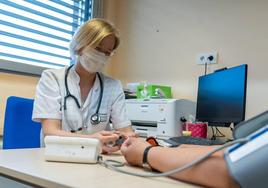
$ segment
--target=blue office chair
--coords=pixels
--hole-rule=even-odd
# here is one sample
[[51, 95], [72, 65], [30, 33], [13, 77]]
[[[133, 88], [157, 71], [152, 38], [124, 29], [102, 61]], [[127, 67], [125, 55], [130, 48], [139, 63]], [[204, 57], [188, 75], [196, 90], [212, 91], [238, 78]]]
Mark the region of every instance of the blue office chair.
[[33, 99], [29, 99], [12, 96], [10, 96], [7, 100], [5, 115], [4, 125], [3, 138], [3, 149], [29, 148], [36, 148], [40, 147], [40, 136], [41, 124], [36, 122], [32, 121]]

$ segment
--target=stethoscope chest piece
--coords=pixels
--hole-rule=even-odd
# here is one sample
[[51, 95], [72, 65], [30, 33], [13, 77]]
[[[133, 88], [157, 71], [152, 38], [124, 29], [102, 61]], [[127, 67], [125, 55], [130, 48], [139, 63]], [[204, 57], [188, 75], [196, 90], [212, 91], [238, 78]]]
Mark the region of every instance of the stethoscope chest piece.
[[101, 120], [100, 116], [96, 113], [94, 114], [90, 117], [90, 120], [92, 125], [96, 125], [100, 123], [101, 121]]

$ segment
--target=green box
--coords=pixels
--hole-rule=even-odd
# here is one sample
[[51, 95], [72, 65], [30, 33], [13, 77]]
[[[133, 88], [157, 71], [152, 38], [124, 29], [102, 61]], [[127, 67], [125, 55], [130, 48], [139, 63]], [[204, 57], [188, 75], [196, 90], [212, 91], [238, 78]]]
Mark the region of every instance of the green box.
[[[136, 94], [137, 94], [137, 98], [172, 98], [171, 88], [170, 86], [152, 85], [140, 85], [136, 87], [138, 88], [137, 89]], [[158, 94], [161, 93], [160, 95]]]

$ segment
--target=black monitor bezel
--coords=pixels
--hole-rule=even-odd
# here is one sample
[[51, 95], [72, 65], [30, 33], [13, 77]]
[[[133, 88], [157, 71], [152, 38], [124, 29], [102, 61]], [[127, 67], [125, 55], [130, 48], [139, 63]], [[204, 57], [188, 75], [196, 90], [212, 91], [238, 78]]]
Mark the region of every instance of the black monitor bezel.
[[[200, 76], [198, 80], [198, 89], [197, 96], [196, 113], [196, 121], [198, 121], [207, 122], [209, 126], [225, 127], [229, 127], [233, 122], [234, 126], [241, 122], [245, 120], [246, 107], [247, 89], [247, 82], [248, 66], [247, 64], [243, 64], [238, 66], [237, 66], [226, 69], [220, 70], [222, 71], [216, 72], [216, 71], [210, 74], [206, 75]], [[225, 122], [215, 121], [209, 121], [206, 119], [202, 118], [198, 118], [198, 106], [199, 88], [199, 84], [200, 78], [205, 77], [203, 76], [208, 76], [212, 74], [216, 74], [223, 71], [229, 71], [231, 69], [240, 67], [243, 66], [245, 67], [245, 73], [244, 90], [243, 108], [242, 116], [240, 120], [238, 121], [229, 121], [229, 120]]]

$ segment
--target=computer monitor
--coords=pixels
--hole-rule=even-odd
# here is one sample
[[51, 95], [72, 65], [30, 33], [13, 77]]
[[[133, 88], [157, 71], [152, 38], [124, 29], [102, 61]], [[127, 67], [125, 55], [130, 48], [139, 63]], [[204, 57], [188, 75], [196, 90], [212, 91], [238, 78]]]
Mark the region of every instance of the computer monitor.
[[208, 126], [223, 126], [227, 127], [232, 123], [236, 124], [244, 120], [245, 116], [246, 97], [247, 77], [247, 64], [236, 66], [236, 67], [225, 69], [206, 75], [199, 77], [197, 102], [196, 117], [196, 121], [208, 122]]

